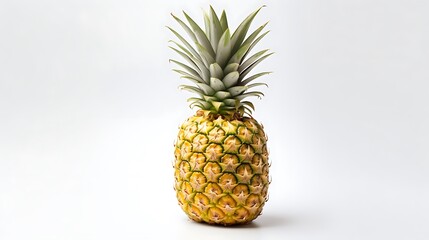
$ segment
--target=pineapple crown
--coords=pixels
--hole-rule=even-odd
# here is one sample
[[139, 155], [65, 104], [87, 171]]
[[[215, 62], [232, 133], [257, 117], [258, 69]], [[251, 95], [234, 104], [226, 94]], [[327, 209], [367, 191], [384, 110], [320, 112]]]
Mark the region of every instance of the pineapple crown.
[[181, 77], [192, 81], [195, 85], [180, 85], [179, 88], [195, 93], [198, 97], [192, 97], [188, 99], [191, 108], [196, 107], [208, 113], [224, 116], [242, 116], [246, 114], [251, 115], [254, 106], [252, 102], [243, 100], [248, 97], [255, 96], [261, 98], [264, 94], [259, 91], [248, 91], [252, 88], [263, 85], [268, 86], [264, 83], [253, 83], [254, 80], [271, 72], [261, 72], [248, 77], [249, 72], [261, 62], [273, 53], [266, 49], [249, 56], [252, 49], [269, 31], [260, 34], [268, 23], [263, 24], [247, 37], [247, 33], [254, 18], [264, 5], [245, 18], [231, 35], [225, 11], [218, 17], [211, 5], [208, 13], [204, 13], [205, 32], [184, 10], [183, 13], [189, 25], [171, 13], [174, 18], [185, 31], [194, 44], [192, 45], [174, 29], [168, 27], [180, 42], [170, 41], [173, 45], [169, 47], [180, 55], [188, 64], [170, 58], [170, 62], [175, 63], [180, 69], [172, 69], [181, 75]]

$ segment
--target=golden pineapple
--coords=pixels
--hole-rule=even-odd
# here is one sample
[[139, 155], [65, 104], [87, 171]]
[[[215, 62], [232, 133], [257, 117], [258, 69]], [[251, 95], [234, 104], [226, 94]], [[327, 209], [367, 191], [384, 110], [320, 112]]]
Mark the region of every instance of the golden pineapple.
[[263, 72], [247, 77], [248, 73], [258, 64], [270, 55], [266, 49], [247, 57], [251, 50], [268, 32], [261, 33], [266, 24], [256, 29], [253, 33], [246, 37], [249, 28], [259, 9], [249, 15], [237, 28], [231, 36], [225, 10], [219, 18], [211, 6], [209, 13], [204, 15], [205, 32], [184, 12], [189, 25], [173, 15], [174, 19], [182, 26], [195, 45], [192, 45], [176, 31], [169, 28], [181, 42], [170, 41], [176, 46], [170, 47], [188, 62], [187, 64], [171, 59], [169, 60], [178, 65], [181, 69], [173, 69], [184, 78], [191, 80], [195, 85], [181, 85], [182, 89], [190, 91], [198, 95], [188, 99], [190, 106], [199, 108], [195, 115], [187, 119], [180, 127], [175, 146], [175, 160], [174, 164], [175, 188], [179, 204], [186, 214], [194, 221], [225, 225], [241, 224], [250, 222], [260, 215], [267, 198], [269, 182], [269, 172], [268, 153], [266, 144], [267, 138], [262, 126], [250, 115], [254, 107], [252, 103], [243, 99], [252, 96], [260, 97], [263, 93], [256, 91], [247, 91], [251, 88], [267, 84], [263, 83], [249, 83], [270, 72]]

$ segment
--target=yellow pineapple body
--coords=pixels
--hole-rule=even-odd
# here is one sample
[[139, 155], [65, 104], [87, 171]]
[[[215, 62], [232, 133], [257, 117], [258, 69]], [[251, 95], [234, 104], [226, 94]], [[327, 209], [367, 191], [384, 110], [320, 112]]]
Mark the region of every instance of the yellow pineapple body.
[[242, 224], [250, 222], [259, 216], [266, 201], [269, 183], [269, 173], [268, 153], [266, 145], [267, 139], [262, 126], [254, 118], [244, 117], [233, 119], [225, 119], [221, 116], [216, 116], [212, 114], [205, 114], [200, 110], [196, 115], [189, 118], [180, 126], [179, 133], [175, 145], [175, 160], [174, 164], [175, 174], [175, 189], [179, 204], [186, 214], [194, 221], [225, 225]]

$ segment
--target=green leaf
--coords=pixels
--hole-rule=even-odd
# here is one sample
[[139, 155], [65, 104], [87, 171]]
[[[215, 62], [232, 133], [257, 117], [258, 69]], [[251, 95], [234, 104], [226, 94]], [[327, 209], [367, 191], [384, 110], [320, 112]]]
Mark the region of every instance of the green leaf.
[[226, 74], [226, 75], [234, 71], [237, 71], [239, 66], [239, 64], [237, 63], [231, 63], [227, 65], [224, 70], [224, 74]]
[[202, 97], [208, 102], [212, 102], [217, 100], [217, 98], [212, 96], [208, 96], [206, 95]]
[[[225, 104], [222, 108], [222, 110], [234, 110], [237, 108], [230, 106], [225, 106]], [[224, 114], [230, 114], [234, 112], [229, 111], [222, 111], [219, 113]]]
[[[202, 61], [198, 59], [197, 59], [191, 55], [187, 55], [186, 53], [180, 51], [173, 47], [169, 46], [172, 49], [180, 55], [188, 62], [192, 65], [190, 66], [193, 67], [197, 66], [196, 70], [197, 69], [199, 69], [201, 74], [201, 78], [207, 83], [209, 83], [209, 80], [210, 76], [208, 68], [206, 68]], [[181, 49], [183, 49], [182, 47]], [[180, 45], [179, 46], [180, 48]]]
[[201, 77], [204, 81], [204, 83], [205, 81], [208, 85], [210, 76], [209, 70], [204, 66], [204, 64], [198, 61], [196, 62], [195, 62], [198, 66], [201, 71]]
[[231, 38], [232, 51], [234, 52], [237, 51], [240, 47], [242, 43], [253, 20], [259, 11], [260, 11], [263, 6], [257, 10], [249, 15], [238, 27], [233, 34]]
[[215, 61], [213, 57], [210, 54], [205, 47], [198, 43], [195, 43], [199, 52], [202, 57], [204, 63], [207, 68], [209, 68], [210, 64], [214, 63]]
[[260, 51], [256, 53], [250, 57], [245, 61], [241, 64], [238, 70], [240, 73], [244, 70], [251, 64], [253, 63], [260, 57], [268, 51], [268, 49], [267, 49]]
[[189, 80], [195, 83], [205, 83], [204, 81], [198, 78], [191, 76], [185, 75], [187, 76], [183, 76], [180, 78], [184, 78]]
[[183, 71], [178, 69], [174, 69], [172, 70], [182, 75], [181, 78], [185, 78], [190, 80], [195, 83], [200, 82], [200, 83], [204, 83], [204, 82], [201, 78], [197, 77], [194, 76], [185, 71]]
[[273, 72], [263, 72], [256, 74], [240, 82], [240, 85], [245, 86], [243, 85], [247, 85], [250, 82], [264, 75], [266, 75], [271, 73]]
[[173, 71], [174, 71], [180, 74], [180, 75], [187, 76], [192, 76], [192, 75], [185, 71], [178, 69], [173, 69]]
[[191, 102], [191, 105], [196, 104], [198, 104], [202, 106], [204, 110], [205, 109], [209, 109], [211, 105], [204, 100], [205, 99], [192, 97], [187, 99], [188, 102]]
[[268, 54], [258, 59], [258, 60], [253, 63], [243, 71], [240, 74], [240, 79], [242, 79], [255, 67], [261, 62], [268, 57], [274, 53], [269, 53], [271, 54]]
[[211, 103], [215, 109], [216, 111], [220, 111], [219, 110], [224, 104], [225, 103], [221, 102], [214, 101], [212, 102]]
[[218, 91], [214, 96], [219, 100], [223, 101], [225, 99], [231, 97], [231, 94], [229, 92], [223, 91]]
[[192, 68], [197, 69], [199, 69], [195, 62], [185, 53], [175, 48], [170, 46], [170, 48], [174, 50], [174, 51], [180, 55], [190, 64]]
[[268, 31], [262, 34], [256, 39], [251, 43], [247, 51], [244, 55], [242, 59], [241, 60], [245, 59], [248, 54], [250, 53], [253, 48], [263, 37], [267, 35], [270, 31]]
[[234, 97], [241, 94], [246, 90], [247, 90], [247, 86], [236, 86], [234, 87], [228, 89], [228, 90], [231, 94]]
[[222, 80], [226, 88], [229, 88], [237, 84], [239, 77], [239, 72], [238, 74], [237, 70], [226, 75]]
[[220, 20], [220, 23], [222, 28], [222, 32], [223, 32], [227, 31], [225, 30], [228, 29], [228, 23], [226, 13], [227, 12], [223, 11], [222, 12]]
[[235, 63], [239, 64], [247, 52], [250, 46], [250, 44], [246, 44], [246, 45], [241, 46], [239, 50], [233, 55], [229, 61], [229, 64]]
[[204, 92], [200, 89], [194, 86], [185, 85], [181, 85], [180, 84], [179, 89], [184, 90], [198, 94], [200, 96], [204, 96]]
[[193, 103], [189, 104], [189, 107], [193, 109], [195, 107], [197, 107], [201, 109], [204, 109], [204, 107], [201, 103], [197, 102], [191, 102]]
[[210, 78], [210, 87], [214, 89], [216, 91], [218, 91], [225, 90], [225, 86], [222, 81], [216, 78], [212, 78], [214, 77]]
[[242, 107], [244, 108], [244, 114], [248, 114], [250, 116], [252, 114], [252, 110], [248, 107], [243, 105]]
[[184, 69], [190, 74], [196, 77], [201, 78], [199, 71], [199, 68], [197, 73], [197, 70], [193, 69], [193, 68], [186, 65], [178, 61], [171, 59], [170, 58], [170, 62], [172, 62], [176, 64]]
[[235, 108], [237, 100], [236, 99], [232, 99], [228, 98], [230, 99], [224, 99], [223, 101], [226, 106], [234, 107]]
[[178, 47], [185, 53], [190, 57], [194, 57], [194, 55], [186, 48], [180, 44], [173, 40], [169, 40], [169, 42], [173, 43]]
[[248, 97], [253, 96], [257, 96], [255, 97], [262, 98], [260, 97], [265, 95], [263, 93], [258, 91], [253, 91], [255, 92], [248, 92], [240, 95], [235, 98], [239, 100], [240, 100], [240, 101], [245, 98]]
[[210, 6], [210, 17], [211, 23], [210, 34], [210, 38], [212, 46], [214, 50], [218, 50], [217, 49], [218, 44], [223, 32], [221, 24], [217, 15], [212, 6]]
[[256, 44], [269, 32], [266, 32], [257, 38], [254, 42], [248, 43], [247, 42], [243, 43], [239, 50], [232, 56], [229, 62], [230, 63], [240, 63], [244, 60], [247, 55]]
[[[173, 14], [171, 14], [173, 17], [182, 27], [187, 33], [193, 42], [197, 42], [197, 38], [194, 33], [181, 19], [177, 17]], [[171, 31], [171, 28], [170, 29]]]
[[219, 41], [218, 47], [217, 48], [216, 61], [222, 68], [225, 67], [226, 64], [230, 57], [231, 53], [231, 48], [232, 46], [230, 40], [230, 33], [228, 28], [223, 34]]
[[[247, 38], [243, 43], [242, 45], [250, 44], [248, 45], [250, 45], [259, 34], [265, 27], [268, 23], [268, 22], [264, 24], [257, 29], [250, 35]], [[265, 33], [266, 34], [269, 32]]]
[[[188, 55], [190, 50], [191, 55], [202, 60], [197, 52], [182, 36], [173, 29], [169, 27], [168, 27], [176, 36], [186, 47], [186, 48], [189, 49], [188, 53], [187, 51]], [[181, 45], [173, 41], [174, 43], [182, 49], [185, 49]]]
[[189, 17], [187, 13], [183, 11], [183, 13], [185, 16], [194, 32], [196, 37], [197, 37], [198, 41], [194, 41], [200, 43], [209, 53], [213, 58], [216, 55], [212, 47], [210, 42], [207, 37], [207, 36], [203, 31], [198, 24], [195, 23], [193, 19]]
[[204, 13], [204, 20], [205, 28], [205, 32], [209, 40], [210, 38], [211, 40], [211, 21], [209, 16], [205, 11]]
[[268, 87], [269, 86], [265, 83], [256, 83], [248, 85], [247, 86], [249, 89], [255, 87], [260, 86], [264, 86]]
[[240, 114], [240, 115], [244, 115], [246, 113], [244, 107], [245, 106], [241, 106], [236, 108], [237, 110]]
[[224, 74], [221, 67], [216, 63], [214, 63], [210, 65], [210, 71], [211, 77], [216, 77], [214, 78], [222, 79], [224, 76]]
[[211, 87], [205, 84], [201, 83], [197, 83], [196, 85], [205, 93], [203, 94], [209, 95], [213, 95], [215, 92], [215, 90]]
[[240, 103], [242, 104], [241, 105], [249, 106], [254, 112], [255, 109], [254, 104], [252, 102], [248, 101], [244, 101]]

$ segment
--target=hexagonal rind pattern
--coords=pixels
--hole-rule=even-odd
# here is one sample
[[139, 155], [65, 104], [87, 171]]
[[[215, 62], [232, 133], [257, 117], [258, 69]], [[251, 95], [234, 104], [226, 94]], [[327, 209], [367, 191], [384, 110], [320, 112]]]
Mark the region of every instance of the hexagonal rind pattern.
[[176, 195], [180, 206], [191, 219], [198, 222], [206, 222], [212, 224], [231, 225], [248, 223], [260, 215], [263, 207], [268, 198], [269, 174], [268, 152], [266, 144], [267, 138], [261, 125], [255, 119], [245, 117], [238, 120], [225, 120], [220, 117], [213, 120], [198, 114], [189, 118], [180, 126], [178, 135], [175, 145], [175, 153], [174, 170]]

